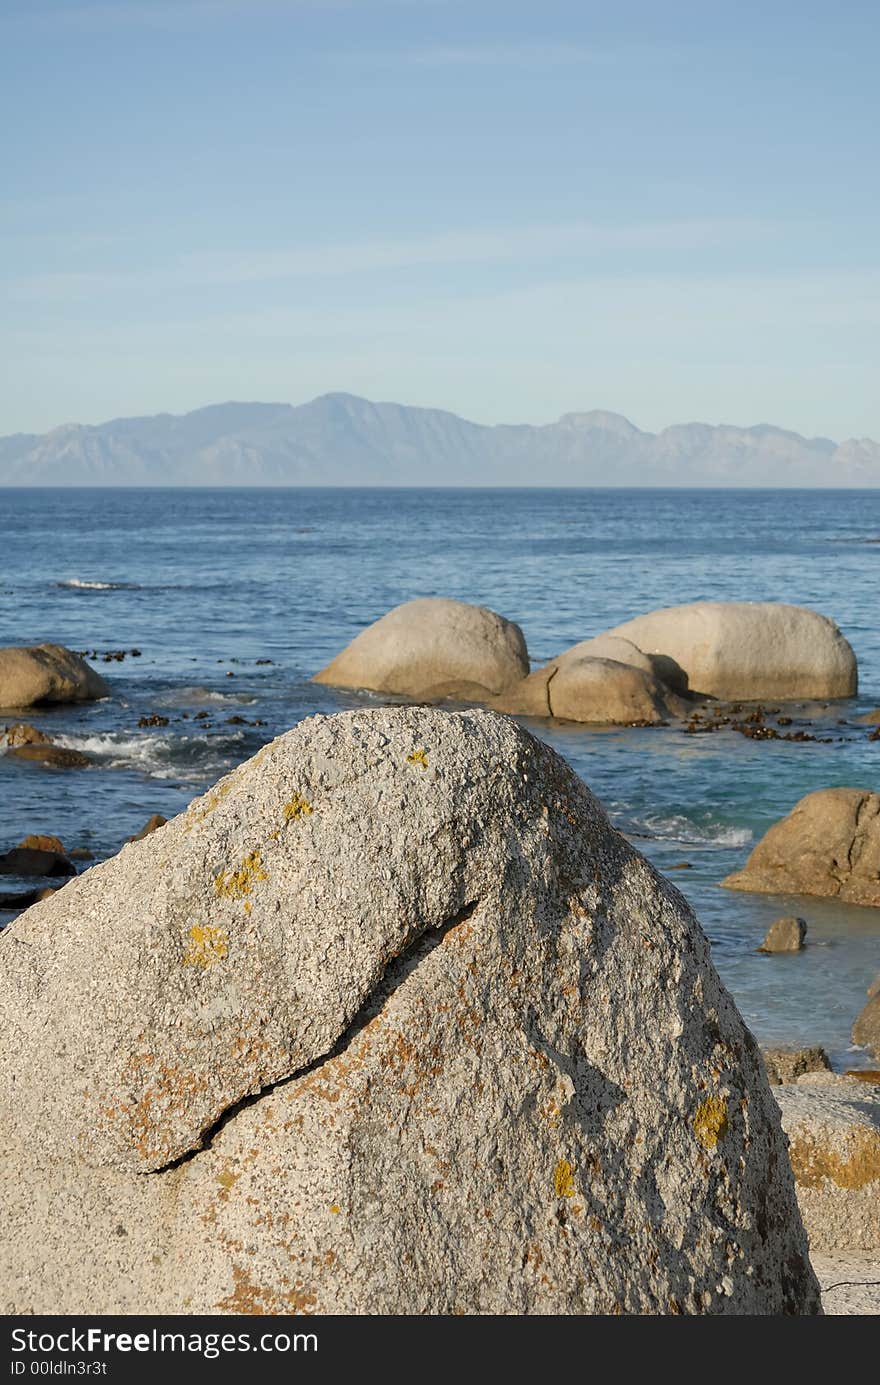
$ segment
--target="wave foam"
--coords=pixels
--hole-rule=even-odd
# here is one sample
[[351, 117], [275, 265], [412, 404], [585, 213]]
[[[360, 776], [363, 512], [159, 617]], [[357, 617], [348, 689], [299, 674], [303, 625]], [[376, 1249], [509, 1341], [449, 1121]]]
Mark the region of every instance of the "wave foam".
[[244, 731], [236, 731], [220, 737], [159, 735], [126, 736], [123, 732], [85, 735], [60, 734], [55, 737], [55, 743], [66, 748], [75, 749], [95, 759], [105, 768], [135, 770], [157, 779], [179, 779], [194, 778], [198, 783], [208, 774], [221, 773], [230, 766], [230, 748], [244, 740]]
[[753, 831], [746, 827], [739, 827], [710, 820], [702, 822], [695, 821], [681, 814], [663, 815], [655, 814], [633, 822], [629, 830], [630, 834], [654, 840], [674, 842], [681, 845], [738, 848], [748, 845], [753, 839]]
[[122, 590], [139, 590], [136, 584], [105, 582], [75, 578], [65, 580], [56, 582], [54, 586], [64, 589], [91, 591]]

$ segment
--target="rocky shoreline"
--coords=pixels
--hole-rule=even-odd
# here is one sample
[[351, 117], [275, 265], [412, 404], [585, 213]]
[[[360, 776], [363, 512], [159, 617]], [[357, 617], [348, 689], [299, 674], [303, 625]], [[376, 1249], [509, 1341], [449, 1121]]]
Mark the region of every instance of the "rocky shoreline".
[[[605, 725], [656, 725], [674, 720], [689, 735], [729, 726], [752, 739], [816, 739], [801, 725], [792, 732], [790, 711], [820, 699], [851, 698], [858, 685], [854, 654], [831, 620], [800, 609], [747, 603], [702, 603], [644, 617], [575, 646], [536, 671], [531, 671], [525, 641], [518, 627], [484, 608], [432, 598], [403, 605], [370, 627], [315, 678], [335, 686], [366, 688], [417, 703], [483, 704], [489, 712], [455, 712], [417, 708], [389, 710], [385, 741], [390, 743], [407, 717], [438, 718], [418, 725], [430, 726], [440, 757], [446, 753], [445, 734], [435, 728], [454, 725], [443, 718], [489, 717], [503, 725], [515, 725], [493, 713]], [[880, 1279], [880, 1226], [875, 1224], [880, 1191], [880, 1072], [831, 1073], [821, 1049], [803, 1053], [776, 1049], [757, 1062], [755, 1081], [776, 1083], [770, 1089], [782, 1113], [799, 1212], [809, 1238], [810, 1254], [826, 1294], [826, 1312], [880, 1311], [870, 1278]], [[866, 789], [834, 789], [809, 794], [757, 844], [742, 870], [722, 882], [732, 888], [838, 899], [880, 908], [880, 839], [877, 795]], [[89, 918], [108, 905], [108, 889], [97, 883], [116, 862], [126, 863], [131, 846], [109, 861], [78, 876], [75, 858], [85, 859], [89, 853], [74, 848], [68, 855], [57, 838], [26, 838], [0, 858], [0, 875], [34, 878], [34, 888], [0, 895], [0, 909], [26, 910], [1, 938], [0, 963], [9, 960], [12, 940], [42, 937], [76, 924], [83, 888], [89, 880], [98, 906], [89, 906]], [[0, 652], [0, 705], [7, 705], [10, 692], [33, 700], [16, 704], [23, 709], [50, 701], [109, 696], [110, 688], [81, 658], [56, 645]], [[597, 1299], [559, 1299], [569, 1306], [543, 1309], [540, 1289], [526, 1289], [521, 1275], [516, 1292], [526, 1295], [518, 1309], [477, 1306], [478, 1296], [462, 1311], [673, 1312], [749, 1312], [817, 1311], [817, 1289], [802, 1286], [799, 1308], [768, 1297], [746, 1308], [736, 1285], [727, 1295], [741, 1307], [699, 1296], [681, 1299], [671, 1292], [665, 1309], [653, 1298], [640, 1299], [632, 1277], [620, 1297], [620, 1284], [603, 1308]], [[202, 910], [207, 921], [191, 926], [190, 948], [201, 969], [227, 963], [231, 933], [229, 924], [215, 922], [217, 906], [228, 888], [238, 922], [249, 936], [261, 931], [253, 919], [269, 849], [267, 845], [215, 873], [211, 905]], [[187, 1075], [156, 1051], [159, 1022], [146, 1022], [144, 1033], [150, 1036], [147, 1079], [158, 1064], [174, 1074], [159, 1091], [128, 1072], [109, 1101], [153, 1107], [169, 1119], [176, 1099], [204, 1077]], [[83, 769], [89, 758], [53, 744], [45, 734], [21, 721], [6, 727], [7, 753], [43, 766]], [[85, 1167], [138, 1168], [131, 1161], [131, 1137], [113, 1145], [95, 1145], [97, 1126], [86, 1112], [86, 1126], [76, 1135], [69, 1116], [48, 1118], [72, 1140]], [[135, 1144], [142, 1150], [159, 1140], [157, 1172], [180, 1158], [199, 1157], [201, 1134], [188, 1146], [185, 1136], [157, 1130], [149, 1135], [141, 1131]], [[274, 1311], [255, 1307], [253, 1280], [243, 1289], [221, 1253], [212, 1284], [233, 1273], [226, 1294], [202, 1311]], [[880, 1000], [875, 982], [863, 1012], [854, 1020], [853, 1039], [880, 1062]], [[273, 1067], [253, 1076], [237, 1057], [230, 1072], [242, 1069], [245, 1093], [291, 1079], [290, 1074], [314, 1061], [305, 1053], [283, 1059], [280, 1079]], [[341, 1289], [332, 1275], [324, 1278], [313, 1303], [295, 1286], [286, 1311], [341, 1311], [324, 1307]], [[436, 758], [419, 743], [408, 756], [409, 772], [436, 786]], [[300, 787], [287, 802], [299, 808], [284, 816], [285, 827], [314, 817], [315, 803]], [[89, 1040], [85, 1070], [113, 1084], [110, 1053], [91, 1048]], [[790, 918], [786, 941], [763, 948], [769, 952], [796, 950], [804, 944], [803, 920]], [[184, 829], [189, 834], [211, 816], [229, 793], [226, 779], [203, 801], [211, 806]], [[140, 851], [146, 842], [165, 838], [166, 821], [160, 815], [130, 840]], [[380, 1308], [351, 1307], [349, 1311], [420, 1311], [391, 1307], [403, 1290], [383, 1287]], [[160, 876], [180, 873], [173, 854], [164, 849], [156, 858]], [[288, 1290], [270, 1267], [269, 1301], [280, 1304]], [[453, 932], [472, 920], [471, 899], [451, 914]], [[834, 1274], [845, 1263], [858, 1283], [831, 1289]], [[269, 1053], [278, 1043], [260, 1021], [258, 1049]], [[105, 1282], [100, 1290], [109, 1306], [101, 1311], [125, 1311]], [[16, 1019], [21, 1044], [19, 1060], [30, 1042], [26, 1026]], [[52, 1089], [39, 1098], [50, 1102], [41, 1119], [65, 1093]], [[226, 1108], [241, 1098], [225, 1088], [220, 1100]], [[20, 995], [29, 983], [20, 976], [7, 996]], [[292, 1171], [290, 1150], [278, 1147], [281, 1164]], [[113, 1184], [124, 1208], [129, 1196], [118, 1181]], [[591, 1240], [587, 1258], [594, 1272], [596, 1247]], [[266, 1015], [280, 1002], [275, 997], [261, 1005]], [[268, 1198], [271, 1190], [261, 1174], [260, 1197]], [[866, 735], [876, 739], [875, 722], [868, 716]], [[40, 1174], [52, 1183], [51, 1158]], [[529, 800], [532, 791], [520, 785], [516, 794]], [[542, 1243], [541, 1258], [559, 1253]], [[580, 1166], [566, 1157], [571, 1179]], [[357, 714], [371, 724], [380, 712]], [[569, 1193], [561, 1193], [560, 1206], [567, 1210]], [[424, 1289], [431, 1297], [433, 1281], [428, 1274]], [[236, 1026], [242, 1017], [238, 1002], [234, 1002]], [[316, 939], [315, 956], [328, 956]], [[319, 993], [323, 984], [314, 979], [308, 984]], [[484, 808], [483, 824], [497, 808]], [[766, 1115], [764, 1125], [770, 1129], [776, 1118]], [[457, 1311], [435, 1306], [421, 1311]], [[243, 994], [249, 994], [252, 982], [245, 980]], [[526, 752], [512, 747], [514, 760]], [[12, 1311], [52, 1311], [21, 1307]], [[484, 771], [497, 751], [482, 762]], [[736, 652], [748, 648], [748, 660]], [[759, 638], [755, 622], [765, 627]], [[339, 848], [345, 858], [350, 844]], [[22, 1268], [12, 1266], [13, 1279]], [[176, 1244], [167, 1253], [179, 1255]], [[686, 1275], [694, 1279], [692, 1263]]]

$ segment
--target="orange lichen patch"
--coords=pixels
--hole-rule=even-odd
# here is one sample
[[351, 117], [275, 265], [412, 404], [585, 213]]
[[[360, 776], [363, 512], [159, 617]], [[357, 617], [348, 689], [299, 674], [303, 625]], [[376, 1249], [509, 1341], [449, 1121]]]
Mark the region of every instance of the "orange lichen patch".
[[173, 1126], [178, 1113], [186, 1115], [193, 1098], [202, 1095], [207, 1089], [207, 1078], [165, 1063], [154, 1068], [155, 1060], [152, 1055], [134, 1054], [121, 1075], [135, 1086], [144, 1081], [143, 1069], [150, 1066], [149, 1078], [151, 1085], [145, 1088], [137, 1099], [106, 1109], [104, 1115], [111, 1120], [119, 1119], [128, 1125], [131, 1142], [145, 1161], [154, 1164], [167, 1161], [170, 1151], [166, 1136], [169, 1126]]
[[840, 1152], [829, 1147], [828, 1143], [811, 1134], [800, 1132], [792, 1137], [789, 1154], [796, 1182], [803, 1187], [818, 1188], [827, 1180], [841, 1188], [855, 1190], [880, 1181], [880, 1133], [865, 1127], [853, 1127], [840, 1142]]
[[573, 1179], [575, 1169], [567, 1159], [560, 1159], [555, 1167], [553, 1175], [553, 1185], [556, 1196], [560, 1198], [569, 1198], [575, 1195], [576, 1189]]
[[313, 807], [303, 795], [296, 793], [283, 807], [283, 817], [286, 824], [308, 817], [313, 814]]
[[256, 1285], [241, 1266], [233, 1264], [232, 1269], [234, 1290], [214, 1306], [219, 1312], [253, 1315], [308, 1315], [314, 1312], [317, 1297], [302, 1284], [288, 1288], [284, 1280], [278, 1288]]
[[407, 756], [407, 762], [418, 766], [426, 771], [429, 767], [426, 751], [422, 748], [417, 748], [411, 754]]
[[222, 871], [215, 877], [214, 888], [218, 896], [230, 898], [243, 898], [250, 894], [253, 884], [259, 881], [264, 881], [268, 878], [262, 867], [263, 863], [259, 851], [252, 851], [244, 859], [238, 870], [226, 872]]
[[224, 929], [208, 925], [192, 925], [189, 931], [190, 942], [182, 961], [182, 965], [197, 965], [207, 969], [223, 961], [228, 956], [228, 933]]
[[710, 1096], [700, 1103], [694, 1114], [692, 1123], [695, 1136], [706, 1149], [714, 1149], [728, 1131], [727, 1103], [724, 1098], [717, 1096]]
[[341, 1208], [338, 1203], [331, 1204], [329, 1209], [332, 1214], [336, 1215], [341, 1213]]

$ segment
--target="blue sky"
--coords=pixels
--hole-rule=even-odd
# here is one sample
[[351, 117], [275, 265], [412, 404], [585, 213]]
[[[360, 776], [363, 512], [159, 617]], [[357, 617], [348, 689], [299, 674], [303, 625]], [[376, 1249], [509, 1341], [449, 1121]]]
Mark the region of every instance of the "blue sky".
[[44, 430], [66, 421], [186, 409], [230, 398], [299, 402], [330, 389], [450, 409], [480, 421], [547, 421], [568, 410], [617, 409], [648, 429], [682, 421], [774, 422], [811, 435], [880, 437], [880, 197], [878, 171], [880, 12], [873, 2], [614, 0], [109, 0], [0, 0], [0, 110], [3, 132], [0, 204], [0, 433]]

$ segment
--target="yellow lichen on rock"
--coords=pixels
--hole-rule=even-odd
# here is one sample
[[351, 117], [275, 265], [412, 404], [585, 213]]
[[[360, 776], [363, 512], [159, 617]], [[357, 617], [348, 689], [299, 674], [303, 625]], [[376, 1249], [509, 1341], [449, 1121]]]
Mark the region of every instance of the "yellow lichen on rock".
[[700, 1103], [693, 1116], [693, 1130], [698, 1140], [706, 1149], [714, 1149], [727, 1132], [728, 1128], [727, 1111], [727, 1103], [724, 1098], [717, 1096], [710, 1096]]
[[313, 807], [301, 794], [297, 793], [283, 806], [283, 816], [286, 824], [310, 816], [313, 812]]
[[208, 968], [224, 960], [228, 954], [228, 934], [224, 929], [208, 925], [193, 925], [189, 931], [190, 941], [188, 949], [183, 958], [183, 965], [197, 965]]
[[573, 1180], [574, 1168], [568, 1160], [560, 1159], [555, 1167], [553, 1177], [553, 1186], [557, 1197], [564, 1198], [571, 1198], [577, 1191]]
[[423, 769], [428, 769], [429, 767], [426, 752], [424, 748], [418, 748], [406, 757], [408, 762]]
[[259, 851], [252, 851], [244, 859], [238, 870], [226, 872], [222, 871], [215, 877], [214, 884], [215, 891], [220, 897], [235, 898], [244, 898], [249, 895], [253, 884], [268, 878], [262, 867], [263, 863]]

